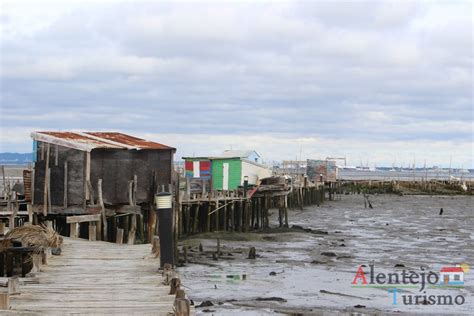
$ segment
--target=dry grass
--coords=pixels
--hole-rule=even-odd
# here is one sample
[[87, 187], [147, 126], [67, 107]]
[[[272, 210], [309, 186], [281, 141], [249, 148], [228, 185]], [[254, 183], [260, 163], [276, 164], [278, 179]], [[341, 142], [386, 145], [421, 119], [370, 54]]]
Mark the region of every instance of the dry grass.
[[53, 248], [60, 247], [63, 240], [61, 236], [55, 231], [43, 225], [31, 225], [25, 226], [17, 227], [11, 230], [6, 234], [1, 246], [2, 250], [10, 247], [12, 241], [20, 241], [23, 246], [35, 248], [35, 253], [39, 253], [45, 249], [49, 247]]

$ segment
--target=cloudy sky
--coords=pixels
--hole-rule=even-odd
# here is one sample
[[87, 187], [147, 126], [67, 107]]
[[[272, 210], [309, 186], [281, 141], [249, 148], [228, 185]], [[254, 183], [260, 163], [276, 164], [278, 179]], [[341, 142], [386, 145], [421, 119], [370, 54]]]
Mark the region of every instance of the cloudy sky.
[[178, 155], [215, 155], [224, 149], [255, 148], [268, 160], [346, 156], [350, 164], [391, 165], [435, 165], [473, 167], [473, 3], [468, 1], [363, 1], [227, 2], [205, 2], [97, 1], [3, 1], [0, 5], [0, 66], [1, 86], [0, 151], [27, 152], [31, 150], [30, 132], [34, 130], [106, 130], [120, 131], [152, 139], [178, 148]]

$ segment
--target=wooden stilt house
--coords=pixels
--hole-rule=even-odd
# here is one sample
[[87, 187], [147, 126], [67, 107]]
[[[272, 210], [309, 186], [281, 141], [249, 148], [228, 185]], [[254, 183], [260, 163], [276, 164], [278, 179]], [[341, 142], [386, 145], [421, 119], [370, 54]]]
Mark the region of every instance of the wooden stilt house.
[[105, 213], [110, 217], [120, 213], [124, 214], [131, 213], [142, 215], [142, 210], [150, 207], [156, 189], [163, 185], [167, 188], [172, 182], [173, 159], [175, 148], [158, 143], [115, 132], [33, 132], [31, 136], [34, 142], [34, 168], [32, 178], [32, 208], [35, 213], [45, 216], [50, 216], [54, 214], [67, 215], [79, 215]]

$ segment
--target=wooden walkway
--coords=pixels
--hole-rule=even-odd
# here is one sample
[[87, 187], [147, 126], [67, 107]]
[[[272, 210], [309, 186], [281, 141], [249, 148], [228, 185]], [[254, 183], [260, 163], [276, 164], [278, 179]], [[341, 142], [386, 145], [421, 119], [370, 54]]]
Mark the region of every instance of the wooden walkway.
[[151, 245], [121, 245], [98, 241], [93, 242], [84, 240], [65, 238], [61, 256], [52, 256], [49, 260], [47, 265], [43, 265], [40, 272], [24, 284], [20, 285], [21, 295], [11, 295], [11, 313], [18, 314], [44, 314], [66, 315], [70, 314], [121, 315], [170, 315], [173, 310], [174, 295], [168, 295], [169, 286], [163, 285], [163, 277], [157, 272], [159, 265], [159, 258], [151, 258]]

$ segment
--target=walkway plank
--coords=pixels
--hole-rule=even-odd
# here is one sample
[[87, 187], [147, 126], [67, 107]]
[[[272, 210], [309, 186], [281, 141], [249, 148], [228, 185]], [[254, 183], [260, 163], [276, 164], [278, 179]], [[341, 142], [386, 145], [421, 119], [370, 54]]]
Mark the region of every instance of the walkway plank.
[[29, 283], [20, 285], [21, 294], [11, 296], [11, 313], [15, 314], [42, 315], [100, 314], [117, 315], [168, 315], [173, 313], [174, 295], [168, 295], [169, 287], [162, 284], [164, 278], [158, 272], [159, 260], [151, 257], [151, 245], [119, 245], [112, 243], [97, 241], [93, 242], [84, 240], [65, 238], [61, 256], [52, 256], [47, 265], [43, 265], [40, 272], [35, 275]]

